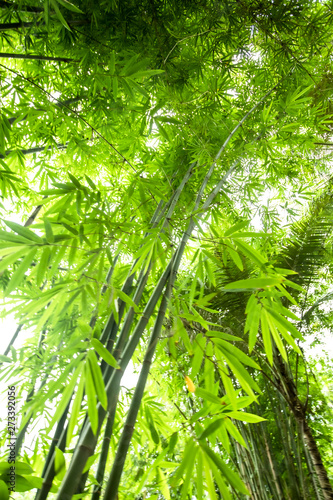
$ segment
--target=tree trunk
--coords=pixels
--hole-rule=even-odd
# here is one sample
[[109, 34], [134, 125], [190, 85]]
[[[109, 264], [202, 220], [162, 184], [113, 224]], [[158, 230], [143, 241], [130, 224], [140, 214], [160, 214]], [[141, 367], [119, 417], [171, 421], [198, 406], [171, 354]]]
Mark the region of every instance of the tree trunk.
[[298, 396], [296, 386], [287, 371], [285, 365], [280, 355], [276, 355], [276, 359], [281, 379], [279, 386], [281, 393], [286, 393], [286, 398], [289, 403], [290, 408], [301, 428], [303, 433], [303, 437], [315, 470], [325, 500], [333, 500], [333, 489], [328, 478], [327, 472], [323, 463], [321, 457], [317, 444], [313, 436], [311, 429], [308, 424], [306, 416], [307, 411], [305, 405], [300, 400]]
[[323, 492], [324, 498], [326, 500], [333, 500], [333, 490], [327, 474], [327, 472], [323, 464], [320, 453], [310, 427], [309, 426], [305, 418], [304, 417], [304, 421], [301, 423], [304, 437], [305, 443], [307, 447], [315, 470], [317, 475], [320, 486]]

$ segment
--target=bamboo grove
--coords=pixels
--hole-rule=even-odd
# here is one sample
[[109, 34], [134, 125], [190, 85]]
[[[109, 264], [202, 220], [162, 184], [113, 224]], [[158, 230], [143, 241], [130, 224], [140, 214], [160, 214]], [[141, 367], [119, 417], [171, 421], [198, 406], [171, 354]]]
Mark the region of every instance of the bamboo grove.
[[[1, 191], [0, 274], [3, 314], [18, 324], [12, 339], [2, 331], [5, 347], [0, 357], [2, 385], [16, 390], [15, 459], [15, 487], [11, 488], [5, 419], [1, 431], [0, 498], [117, 500], [227, 499], [333, 499], [331, 359], [320, 357], [321, 371], [302, 348], [311, 334], [319, 345], [332, 330], [331, 298], [333, 205], [331, 163], [333, 2], [286, 0], [182, 0], [73, 0], [0, 2], [0, 98], [0, 187]], [[138, 375], [133, 388], [121, 384], [130, 368]]]

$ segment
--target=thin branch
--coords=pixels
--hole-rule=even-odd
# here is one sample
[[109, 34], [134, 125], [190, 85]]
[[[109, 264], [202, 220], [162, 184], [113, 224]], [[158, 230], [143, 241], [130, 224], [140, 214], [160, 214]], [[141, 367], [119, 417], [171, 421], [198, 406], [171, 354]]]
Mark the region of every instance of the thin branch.
[[10, 53], [6, 53], [0, 52], [0, 58], [20, 59], [37, 60], [53, 61], [58, 62], [80, 62], [77, 60], [71, 59], [69, 58], [53, 57], [38, 55], [22, 54]]
[[[55, 147], [59, 149], [65, 149], [67, 148], [67, 144], [63, 145], [64, 144], [55, 144], [54, 146], [50, 146], [45, 149], [45, 147], [34, 147], [29, 149], [17, 150], [20, 153], [24, 155], [32, 154], [42, 152], [46, 150], [47, 151], [51, 150]], [[15, 150], [9, 150], [5, 152], [5, 155], [0, 154], [0, 158], [3, 159], [13, 152], [15, 152]]]

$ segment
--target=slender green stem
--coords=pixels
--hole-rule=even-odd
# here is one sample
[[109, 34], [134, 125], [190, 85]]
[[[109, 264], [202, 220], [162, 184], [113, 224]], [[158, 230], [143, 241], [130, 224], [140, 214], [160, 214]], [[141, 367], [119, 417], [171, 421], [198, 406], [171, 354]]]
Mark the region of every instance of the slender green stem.
[[20, 59], [37, 60], [51, 61], [58, 62], [79, 62], [72, 59], [66, 58], [57, 57], [53, 57], [38, 55], [23, 54], [9, 53], [4, 53], [0, 52], [0, 58]]
[[113, 426], [116, 412], [116, 406], [109, 412], [108, 412], [106, 425], [105, 426], [103, 441], [96, 475], [96, 480], [98, 483], [98, 485], [94, 485], [94, 487], [92, 495], [91, 500], [99, 500], [102, 490], [102, 485], [104, 477], [105, 471], [111, 439], [113, 430]]
[[171, 295], [172, 286], [175, 279], [172, 272], [167, 287], [163, 297], [159, 310], [144, 359], [142, 365], [140, 375], [138, 380], [127, 416], [123, 431], [119, 441], [118, 447], [111, 472], [107, 484], [104, 496], [104, 500], [116, 500], [118, 493], [118, 489], [125, 462], [127, 454], [133, 433], [135, 424], [145, 388], [153, 358], [162, 328], [166, 312], [169, 299]]

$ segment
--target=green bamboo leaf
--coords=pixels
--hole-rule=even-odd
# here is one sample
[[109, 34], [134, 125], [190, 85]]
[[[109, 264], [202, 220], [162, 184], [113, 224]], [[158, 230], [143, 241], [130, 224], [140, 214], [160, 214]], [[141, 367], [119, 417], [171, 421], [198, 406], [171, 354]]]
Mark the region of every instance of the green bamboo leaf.
[[229, 468], [216, 453], [203, 442], [201, 442], [200, 445], [204, 452], [215, 465], [218, 469], [231, 485], [235, 489], [241, 493], [245, 495], [250, 495], [247, 489], [241, 480], [237, 473], [236, 473]]
[[20, 264], [13, 274], [6, 288], [5, 292], [5, 296], [8, 296], [11, 292], [17, 288], [23, 279], [26, 272], [30, 266], [39, 248], [35, 247], [25, 256]]
[[221, 475], [219, 470], [213, 462], [210, 462], [211, 467], [213, 475], [218, 487], [223, 499], [224, 500], [232, 500], [232, 496], [229, 492], [228, 488], [223, 479]]
[[82, 472], [83, 474], [88, 471], [89, 471], [90, 468], [99, 456], [99, 453], [95, 453], [95, 454], [89, 457], [84, 468]]
[[[177, 317], [176, 322], [175, 329], [177, 333], [178, 333], [183, 341], [184, 345], [186, 348], [189, 354], [192, 355], [193, 353], [193, 347], [188, 335], [188, 333], [182, 321], [179, 317]], [[183, 313], [182, 316], [184, 315]]]
[[243, 228], [248, 226], [249, 222], [250, 221], [241, 221], [232, 226], [224, 232], [224, 236], [226, 237], [238, 231]]
[[71, 181], [74, 185], [76, 188], [81, 189], [83, 187], [76, 177], [69, 172], [68, 171], [68, 175]]
[[0, 355], [0, 362], [12, 363], [13, 361], [12, 359], [4, 355]]
[[55, 458], [54, 463], [55, 475], [60, 481], [64, 478], [66, 471], [66, 464], [63, 452], [56, 445], [55, 450]]
[[153, 419], [150, 411], [147, 405], [145, 407], [145, 412], [149, 429], [153, 440], [155, 444], [159, 444], [160, 440], [159, 436], [154, 424], [154, 420]]
[[261, 310], [261, 331], [266, 355], [271, 365], [273, 364], [273, 355], [271, 337], [267, 319], [267, 313], [264, 307]]
[[268, 287], [275, 286], [281, 283], [282, 279], [276, 278], [268, 278], [262, 277], [264, 278], [255, 278], [251, 279], [241, 280], [225, 285], [223, 289], [226, 290], [239, 290], [258, 289]]
[[224, 422], [224, 426], [231, 436], [243, 446], [246, 448], [247, 448], [245, 441], [237, 428], [232, 422], [229, 418], [225, 418]]
[[186, 443], [185, 447], [182, 461], [180, 465], [172, 478], [170, 482], [173, 487], [177, 486], [186, 469], [189, 460], [193, 453], [194, 449], [196, 446], [195, 442], [191, 439]]
[[81, 374], [80, 380], [72, 407], [71, 409], [70, 418], [67, 429], [66, 440], [66, 447], [69, 448], [73, 434], [74, 428], [77, 424], [80, 412], [82, 402], [84, 386], [85, 381], [83, 375]]
[[121, 290], [119, 289], [114, 289], [116, 293], [116, 294], [121, 300], [127, 304], [129, 304], [134, 310], [136, 312], [138, 311], [138, 307], [132, 299], [131, 297], [130, 297]]
[[69, 10], [74, 12], [83, 14], [83, 10], [82, 12], [78, 7], [71, 3], [67, 0], [57, 0], [59, 3]]
[[236, 251], [229, 246], [227, 246], [227, 250], [230, 256], [237, 267], [242, 271], [243, 271], [243, 264], [241, 259], [237, 251]]
[[225, 341], [221, 339], [213, 339], [213, 342], [219, 346], [224, 352], [226, 351], [230, 353], [234, 356], [242, 363], [248, 366], [250, 366], [259, 370], [261, 370], [260, 366], [251, 358], [238, 348], [230, 343]]
[[72, 31], [71, 30], [63, 16], [59, 8], [58, 4], [56, 0], [50, 0], [50, 3], [54, 9], [57, 16], [59, 20], [64, 27], [70, 31]]
[[191, 368], [190, 377], [193, 381], [200, 369], [202, 364], [204, 353], [204, 346], [206, 342], [206, 340], [204, 339], [202, 334], [198, 334], [195, 340], [196, 344], [194, 351], [194, 356], [192, 357], [191, 364]]
[[116, 360], [111, 354], [99, 340], [95, 338], [91, 338], [91, 344], [99, 355], [101, 356], [104, 361], [105, 361], [111, 366], [116, 369], [120, 368]]
[[197, 455], [196, 468], [196, 491], [197, 489], [196, 496], [196, 500], [203, 500], [203, 473], [202, 475], [203, 468], [203, 462], [202, 453], [199, 447]]
[[52, 230], [52, 226], [48, 218], [46, 217], [44, 217], [44, 223], [46, 239], [47, 239], [48, 243], [53, 243], [54, 241], [54, 235]]
[[277, 330], [274, 319], [268, 312], [267, 314], [267, 320], [270, 330], [272, 337], [274, 340], [276, 345], [284, 360], [287, 362], [288, 359], [286, 351], [280, 336]]
[[237, 409], [237, 394], [233, 386], [233, 384], [229, 376], [225, 371], [221, 370], [220, 369], [220, 373], [225, 390], [228, 397], [232, 406], [236, 411]]
[[9, 498], [9, 492], [8, 488], [6, 484], [3, 480], [0, 480], [0, 496], [1, 500], [8, 500]]
[[200, 397], [207, 401], [220, 405], [222, 405], [222, 401], [221, 398], [218, 397], [206, 390], [199, 387], [197, 387], [195, 391], [195, 395]]
[[112, 80], [112, 87], [113, 97], [115, 101], [117, 99], [118, 91], [118, 79], [115, 75]]
[[259, 326], [261, 311], [261, 305], [257, 301], [256, 297], [252, 294], [247, 304], [246, 309], [247, 318], [246, 319], [244, 330], [245, 334], [249, 330], [249, 352], [251, 353], [256, 343], [257, 339], [257, 335], [259, 330]]
[[250, 423], [257, 423], [265, 420], [267, 420], [259, 416], [245, 412], [236, 411], [232, 411], [232, 412], [225, 413], [228, 417]]
[[193, 475], [193, 470], [196, 457], [198, 451], [198, 447], [196, 446], [195, 446], [192, 451], [191, 455], [188, 458], [186, 466], [186, 473], [181, 492], [181, 500], [185, 500], [188, 496], [189, 490], [190, 485], [193, 480], [192, 473]]
[[159, 489], [162, 494], [166, 500], [171, 500], [170, 492], [169, 489], [167, 479], [161, 468], [158, 467], [157, 470], [158, 481]]
[[301, 340], [305, 340], [304, 339], [302, 335], [297, 329], [297, 328], [293, 325], [285, 318], [273, 309], [271, 307], [265, 306], [266, 309], [269, 313], [275, 320], [276, 322], [288, 331], [295, 337]]
[[4, 221], [5, 224], [13, 231], [19, 235], [22, 236], [28, 240], [32, 242], [42, 244], [43, 242], [42, 238], [37, 235], [32, 231], [29, 229], [14, 222], [10, 221]]
[[260, 254], [249, 245], [243, 241], [237, 240], [239, 239], [233, 239], [234, 243], [239, 249], [242, 252], [251, 260], [261, 268], [262, 268], [266, 261]]
[[217, 346], [220, 351], [228, 364], [230, 368], [234, 373], [238, 380], [241, 385], [248, 394], [254, 396], [252, 389], [256, 390], [258, 393], [262, 393], [259, 387], [253, 378], [249, 374], [243, 366], [234, 355], [227, 351], [222, 349], [222, 351], [220, 346]]
[[302, 357], [302, 352], [299, 347], [295, 342], [294, 338], [289, 334], [286, 328], [284, 328], [282, 324], [276, 323], [275, 322], [275, 326], [277, 329], [281, 334], [288, 344], [292, 346], [296, 352], [298, 352]]
[[[4, 242], [4, 241], [20, 245], [31, 245], [31, 240], [6, 231], [0, 230], [0, 241]], [[6, 246], [3, 244], [2, 242], [2, 246]]]
[[203, 459], [205, 475], [207, 488], [210, 500], [217, 500], [217, 496], [215, 488], [215, 486], [212, 475], [212, 468], [211, 463], [208, 459], [207, 455], [203, 452]]
[[0, 261], [0, 272], [5, 270], [12, 264], [18, 260], [19, 258], [27, 253], [31, 247], [27, 246], [24, 246], [19, 248], [21, 249], [12, 254], [4, 258]]
[[[60, 401], [57, 405], [52, 419], [49, 425], [48, 429], [51, 430], [56, 422], [60, 419], [72, 396], [77, 380], [83, 369], [83, 365], [81, 363], [75, 370], [68, 384], [64, 386], [64, 390], [62, 394], [62, 397]], [[61, 383], [60, 378], [54, 385], [59, 387]], [[50, 389], [49, 391], [49, 392], [53, 389]]]
[[91, 426], [92, 432], [96, 435], [98, 427], [98, 421], [97, 400], [97, 396], [95, 387], [93, 377], [91, 370], [90, 363], [86, 359], [85, 368], [85, 391], [87, 396], [88, 406], [88, 414]]
[[[29, 464], [25, 462], [15, 461], [15, 471], [17, 474], [24, 475], [29, 475], [34, 473], [32, 472], [34, 472], [32, 468]], [[11, 465], [9, 462], [0, 462], [0, 474], [10, 469]]]
[[92, 376], [94, 383], [95, 388], [98, 399], [105, 410], [107, 409], [107, 397], [103, 378], [100, 367], [97, 360], [95, 353], [92, 351], [88, 351], [87, 357]]
[[295, 289], [301, 292], [302, 292], [306, 293], [306, 290], [296, 283], [292, 281], [285, 279], [284, 281], [284, 285]]
[[224, 419], [225, 418], [221, 418], [216, 420], [210, 424], [208, 426], [198, 438], [199, 440], [203, 440], [205, 439], [213, 433], [214, 433], [223, 425]]
[[12, 243], [9, 247], [7, 243], [4, 248], [0, 248], [0, 257], [4, 257], [12, 255], [12, 254], [20, 251], [24, 249], [26, 253], [29, 250], [30, 246], [17, 244]]

